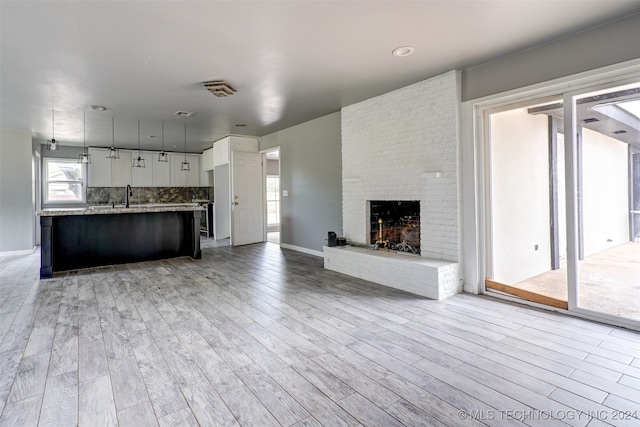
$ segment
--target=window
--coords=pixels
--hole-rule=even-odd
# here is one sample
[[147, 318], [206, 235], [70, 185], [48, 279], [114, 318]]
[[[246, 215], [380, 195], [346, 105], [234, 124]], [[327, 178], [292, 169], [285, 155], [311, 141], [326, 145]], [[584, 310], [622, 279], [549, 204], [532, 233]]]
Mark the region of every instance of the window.
[[267, 225], [277, 225], [280, 223], [279, 210], [280, 193], [279, 184], [279, 176], [266, 176], [266, 189], [267, 211]]
[[43, 188], [44, 192], [44, 203], [84, 203], [85, 199], [85, 193], [83, 188], [83, 184], [85, 180], [85, 168], [74, 159], [44, 158]]

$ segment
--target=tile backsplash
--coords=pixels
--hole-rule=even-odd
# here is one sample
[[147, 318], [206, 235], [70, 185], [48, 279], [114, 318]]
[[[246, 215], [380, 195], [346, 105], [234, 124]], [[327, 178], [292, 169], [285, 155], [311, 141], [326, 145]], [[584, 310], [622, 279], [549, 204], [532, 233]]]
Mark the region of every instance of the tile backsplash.
[[[202, 200], [213, 200], [213, 187], [135, 187], [131, 189], [133, 194], [129, 199], [130, 203], [136, 204], [153, 203], [186, 203], [191, 202], [195, 199]], [[117, 204], [123, 203], [125, 199], [126, 189], [123, 187], [88, 187], [86, 196], [88, 205]]]

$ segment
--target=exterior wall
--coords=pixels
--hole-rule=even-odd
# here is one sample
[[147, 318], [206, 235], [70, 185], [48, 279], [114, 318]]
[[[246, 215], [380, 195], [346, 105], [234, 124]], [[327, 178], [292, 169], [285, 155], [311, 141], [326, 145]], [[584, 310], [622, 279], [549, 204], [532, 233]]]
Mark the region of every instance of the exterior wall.
[[344, 234], [351, 242], [368, 243], [368, 229], [369, 223], [368, 200], [419, 200], [421, 205], [421, 242], [422, 256], [451, 261], [458, 261], [458, 166], [459, 114], [459, 72], [453, 71], [413, 85], [343, 108], [342, 113], [342, 173]]
[[[322, 256], [322, 247], [326, 240], [328, 231], [335, 231], [339, 236], [342, 232], [341, 199], [341, 190], [340, 113], [338, 112], [262, 137], [260, 141], [260, 151], [280, 146], [281, 230], [281, 238], [282, 246], [298, 249]], [[287, 191], [289, 196], [283, 196], [282, 191]]]
[[492, 233], [491, 237], [493, 274], [489, 278], [505, 284], [514, 284], [549, 270], [551, 266], [550, 241], [549, 169], [548, 130], [548, 119], [546, 115], [529, 115], [525, 108], [493, 114], [491, 118], [491, 211]]
[[583, 128], [583, 185], [582, 189], [583, 207], [584, 255], [588, 256], [610, 247], [624, 243], [629, 241], [628, 162], [628, 148], [627, 144], [596, 132]]
[[31, 132], [19, 130], [9, 130], [1, 129], [0, 134], [0, 255], [6, 254], [23, 253], [33, 250], [35, 241], [34, 230], [35, 215], [33, 181], [32, 141]]

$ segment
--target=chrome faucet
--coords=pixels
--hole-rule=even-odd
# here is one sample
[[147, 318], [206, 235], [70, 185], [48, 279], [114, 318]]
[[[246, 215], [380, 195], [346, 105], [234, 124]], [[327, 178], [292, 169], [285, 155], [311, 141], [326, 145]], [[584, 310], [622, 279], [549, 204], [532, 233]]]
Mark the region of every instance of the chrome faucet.
[[129, 208], [129, 197], [133, 195], [131, 185], [128, 184], [126, 187], [125, 201], [124, 206], [125, 204], [125, 208]]

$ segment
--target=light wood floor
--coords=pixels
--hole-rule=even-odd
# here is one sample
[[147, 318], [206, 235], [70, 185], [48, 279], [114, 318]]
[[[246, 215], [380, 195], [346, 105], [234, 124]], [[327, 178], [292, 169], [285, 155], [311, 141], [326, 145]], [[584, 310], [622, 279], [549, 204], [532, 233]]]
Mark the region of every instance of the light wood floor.
[[640, 336], [634, 332], [464, 293], [440, 302], [416, 297], [324, 270], [320, 258], [285, 250], [268, 243], [237, 248], [221, 247], [205, 241], [200, 262], [183, 258], [74, 273], [45, 280], [38, 280], [39, 255], [0, 259], [0, 425], [5, 426], [190, 426], [349, 426], [358, 425], [383, 426], [574, 425], [640, 425]]

